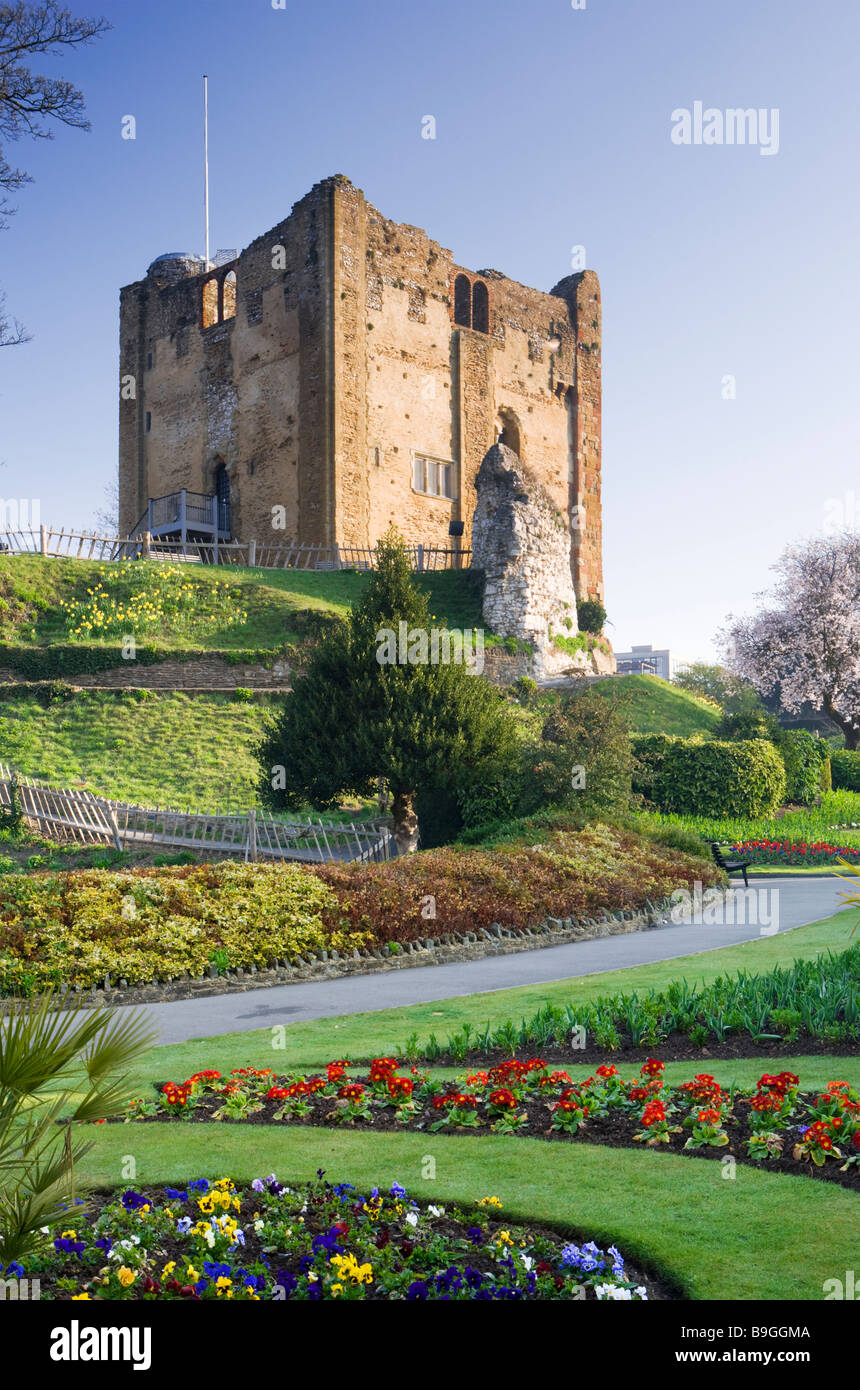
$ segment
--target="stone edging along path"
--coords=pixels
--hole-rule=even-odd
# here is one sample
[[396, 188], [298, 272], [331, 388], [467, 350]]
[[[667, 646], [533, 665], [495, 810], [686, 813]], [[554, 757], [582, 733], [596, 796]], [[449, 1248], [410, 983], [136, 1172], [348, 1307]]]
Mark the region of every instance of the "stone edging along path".
[[[380, 949], [355, 951], [348, 958], [333, 951], [302, 959], [299, 965], [281, 961], [270, 968], [228, 971], [220, 976], [212, 965], [202, 977], [188, 976], [130, 987], [121, 979], [116, 986], [107, 978], [103, 985], [88, 989], [60, 987], [56, 1004], [62, 1008], [67, 1000], [92, 1009], [104, 1004], [125, 1005], [178, 1001], [237, 993], [281, 985], [469, 961], [652, 929], [667, 924], [670, 902], [668, 898], [655, 905], [648, 900], [642, 909], [605, 913], [599, 918], [549, 918], [532, 928], [505, 928], [497, 924], [474, 933], [445, 935], [404, 943], [394, 955]], [[0, 1016], [15, 1009], [15, 1000], [0, 998]]]

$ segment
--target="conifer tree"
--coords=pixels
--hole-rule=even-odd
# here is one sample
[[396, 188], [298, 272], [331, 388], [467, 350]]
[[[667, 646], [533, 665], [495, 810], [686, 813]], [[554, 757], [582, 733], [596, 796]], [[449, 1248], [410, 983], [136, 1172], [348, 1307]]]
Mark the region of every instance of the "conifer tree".
[[[345, 794], [371, 796], [380, 777], [391, 793], [395, 839], [400, 853], [413, 851], [419, 842], [415, 799], [418, 789], [455, 786], [460, 779], [496, 768], [515, 757], [515, 724], [502, 695], [464, 664], [420, 660], [433, 622], [426, 597], [413, 581], [407, 551], [393, 528], [377, 545], [377, 563], [365, 593], [344, 624], [324, 636], [256, 751], [262, 768], [260, 785], [263, 803], [274, 809], [295, 809], [309, 803], [319, 810], [335, 807]], [[394, 652], [396, 660], [379, 659]]]

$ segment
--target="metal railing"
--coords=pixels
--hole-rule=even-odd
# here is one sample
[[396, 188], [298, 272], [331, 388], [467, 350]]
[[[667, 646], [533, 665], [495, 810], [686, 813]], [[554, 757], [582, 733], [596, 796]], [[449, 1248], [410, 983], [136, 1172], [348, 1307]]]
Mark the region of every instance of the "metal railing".
[[[137, 558], [188, 560], [211, 565], [232, 565], [271, 569], [324, 570], [369, 570], [375, 567], [376, 548], [341, 546], [320, 546], [228, 541], [181, 539], [160, 538], [147, 531], [127, 537], [112, 537], [94, 532], [59, 529], [43, 525], [38, 529], [0, 531], [0, 551], [9, 554], [40, 554], [46, 557], [115, 561]], [[440, 545], [409, 542], [406, 547], [413, 569], [419, 572], [470, 568], [471, 549], [454, 549]]]

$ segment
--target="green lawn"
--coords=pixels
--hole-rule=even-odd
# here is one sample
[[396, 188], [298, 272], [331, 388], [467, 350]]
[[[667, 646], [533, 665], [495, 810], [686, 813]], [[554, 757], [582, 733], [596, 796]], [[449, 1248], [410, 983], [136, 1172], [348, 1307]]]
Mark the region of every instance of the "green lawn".
[[[248, 1180], [274, 1172], [282, 1181], [301, 1182], [323, 1168], [332, 1181], [350, 1181], [365, 1189], [399, 1180], [409, 1192], [425, 1200], [473, 1202], [487, 1195], [497, 1195], [510, 1219], [543, 1222], [604, 1244], [616, 1242], [625, 1255], [670, 1278], [689, 1299], [821, 1299], [824, 1281], [857, 1266], [858, 1250], [857, 1196], [828, 1183], [761, 1172], [739, 1164], [733, 1180], [724, 1179], [719, 1161], [500, 1136], [463, 1137], [404, 1133], [367, 1134], [294, 1127], [175, 1124], [106, 1126], [94, 1130], [94, 1147], [78, 1170], [96, 1186], [113, 1187], [128, 1181], [128, 1157], [135, 1159], [135, 1186], [185, 1182], [199, 1176]], [[436, 1179], [422, 1180], [422, 1167], [428, 1154], [436, 1161]]]

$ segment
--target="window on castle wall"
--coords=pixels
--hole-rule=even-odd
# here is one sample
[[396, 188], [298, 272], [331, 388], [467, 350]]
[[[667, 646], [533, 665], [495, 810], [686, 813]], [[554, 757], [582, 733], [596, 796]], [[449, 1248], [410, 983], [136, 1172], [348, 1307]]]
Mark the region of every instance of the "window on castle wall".
[[425, 456], [415, 455], [413, 459], [413, 490], [428, 496], [456, 500], [455, 467], [452, 463]]
[[471, 283], [468, 277], [464, 275], [458, 275], [455, 280], [454, 291], [454, 320], [457, 325], [468, 327], [472, 327], [472, 292]]
[[234, 317], [236, 313], [237, 279], [235, 271], [231, 271], [224, 277], [222, 289], [222, 321]]
[[206, 328], [218, 323], [218, 310], [219, 290], [217, 278], [213, 277], [205, 282], [202, 291], [202, 327]]
[[475, 331], [488, 334], [490, 330], [489, 296], [486, 284], [481, 281], [476, 281], [473, 287], [472, 296], [472, 326]]

